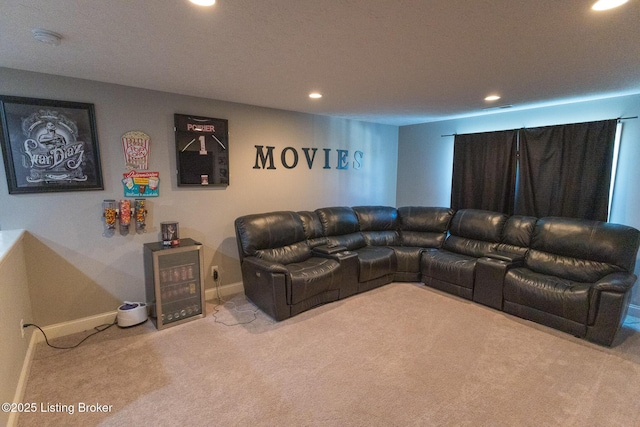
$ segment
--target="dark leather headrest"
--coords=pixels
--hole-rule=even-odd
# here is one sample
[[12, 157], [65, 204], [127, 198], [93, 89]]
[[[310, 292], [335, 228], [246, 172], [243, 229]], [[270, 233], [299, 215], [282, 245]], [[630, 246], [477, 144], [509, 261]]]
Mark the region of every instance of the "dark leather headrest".
[[297, 213], [288, 211], [279, 211], [275, 212], [249, 215], [237, 218], [235, 221], [235, 225], [239, 248], [242, 256], [255, 256], [256, 251], [263, 249], [269, 249], [282, 247], [306, 240], [302, 221]]
[[503, 230], [502, 243], [523, 247], [528, 247], [530, 243], [532, 234], [537, 221], [537, 217], [527, 216], [515, 215], [508, 218], [508, 219]]
[[451, 220], [455, 212], [452, 208], [432, 207], [408, 206], [398, 208], [398, 213], [400, 225], [400, 229], [404, 231], [410, 231], [431, 232], [442, 233], [447, 231]]
[[302, 220], [306, 238], [311, 239], [319, 238], [323, 236], [322, 224], [321, 223], [316, 212], [310, 211], [301, 211], [297, 212], [301, 220]]
[[352, 208], [348, 207], [328, 207], [315, 210], [322, 225], [324, 236], [335, 236], [353, 233], [359, 231], [359, 225], [357, 217]]
[[627, 271], [633, 271], [635, 264], [636, 255], [640, 242], [640, 231], [632, 227], [622, 225], [590, 220], [554, 217], [546, 217], [538, 220], [532, 237], [531, 248], [553, 254], [615, 265]]
[[451, 222], [450, 229], [450, 234], [470, 239], [488, 242], [500, 242], [502, 235], [503, 229], [508, 218], [506, 214], [489, 211], [473, 209], [463, 209], [456, 212]]
[[360, 231], [392, 231], [397, 229], [398, 223], [398, 213], [396, 208], [384, 206], [357, 206], [352, 208], [356, 214], [359, 223]]

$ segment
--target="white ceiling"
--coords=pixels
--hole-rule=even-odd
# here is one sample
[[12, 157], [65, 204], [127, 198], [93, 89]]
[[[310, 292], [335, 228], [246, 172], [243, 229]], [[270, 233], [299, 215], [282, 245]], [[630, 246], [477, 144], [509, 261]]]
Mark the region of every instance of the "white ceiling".
[[[589, 9], [593, 0], [220, 0], [211, 8], [197, 7], [185, 0], [0, 0], [0, 66], [41, 72], [268, 107], [401, 125], [481, 113], [485, 107], [509, 104], [516, 108], [527, 108], [544, 103], [640, 93], [640, 1], [634, 0], [618, 9], [597, 13]], [[35, 41], [30, 30], [41, 27], [62, 34], [63, 43], [55, 48]], [[495, 104], [487, 104], [483, 97], [496, 91], [504, 97]], [[325, 94], [321, 100], [310, 100], [307, 95], [314, 89]]]

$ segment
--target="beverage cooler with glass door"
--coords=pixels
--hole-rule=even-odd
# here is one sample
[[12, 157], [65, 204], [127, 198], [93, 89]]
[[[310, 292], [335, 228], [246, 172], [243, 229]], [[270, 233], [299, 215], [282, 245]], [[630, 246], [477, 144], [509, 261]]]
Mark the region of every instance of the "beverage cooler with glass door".
[[146, 295], [147, 303], [150, 309], [150, 316], [158, 330], [181, 324], [195, 319], [205, 317], [205, 301], [202, 245], [189, 238], [181, 239], [178, 246], [167, 247], [161, 242], [157, 242], [144, 244], [144, 260]]

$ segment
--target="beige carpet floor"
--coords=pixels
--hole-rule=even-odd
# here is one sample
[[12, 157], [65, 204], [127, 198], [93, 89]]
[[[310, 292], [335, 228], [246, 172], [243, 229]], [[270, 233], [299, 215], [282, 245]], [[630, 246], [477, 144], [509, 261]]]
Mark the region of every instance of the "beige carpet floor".
[[[640, 426], [640, 334], [638, 325], [624, 326], [613, 348], [604, 348], [571, 336], [416, 284], [396, 283], [317, 308], [276, 324], [238, 295], [214, 316], [211, 304], [208, 317], [158, 332], [151, 323], [127, 329], [111, 328], [91, 338], [74, 350], [55, 350], [40, 344], [37, 349], [26, 388], [25, 402], [34, 402], [51, 410], [20, 414], [18, 426], [482, 426]], [[107, 413], [79, 412], [83, 405], [111, 405]], [[55, 345], [71, 345], [83, 337], [83, 333], [55, 340]]]

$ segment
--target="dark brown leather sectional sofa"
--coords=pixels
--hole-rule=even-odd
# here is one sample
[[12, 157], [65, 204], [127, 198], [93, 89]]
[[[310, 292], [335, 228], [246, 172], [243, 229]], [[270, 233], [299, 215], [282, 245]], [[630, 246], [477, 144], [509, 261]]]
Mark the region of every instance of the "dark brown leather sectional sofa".
[[415, 207], [360, 206], [356, 207], [332, 207], [302, 212], [283, 211], [243, 216], [235, 220], [235, 228], [246, 296], [262, 310], [276, 320], [282, 320], [321, 304], [337, 300], [396, 281], [423, 282], [428, 286], [552, 327], [606, 346], [611, 346], [626, 313], [632, 288], [636, 281], [634, 270], [640, 239], [639, 230], [624, 225], [558, 217], [537, 218], [470, 209], [456, 211], [438, 207]]

